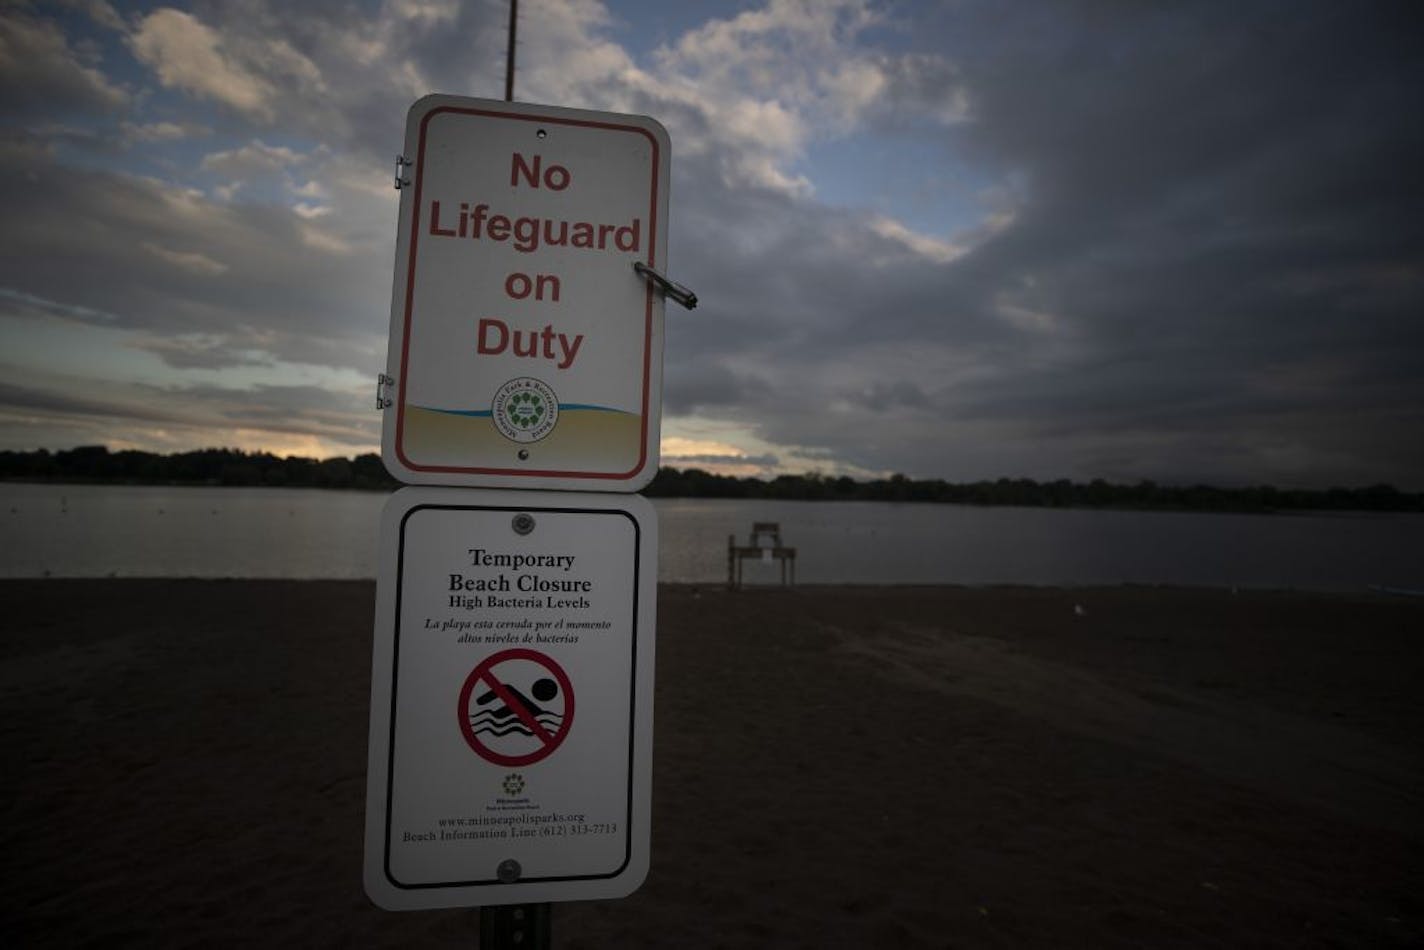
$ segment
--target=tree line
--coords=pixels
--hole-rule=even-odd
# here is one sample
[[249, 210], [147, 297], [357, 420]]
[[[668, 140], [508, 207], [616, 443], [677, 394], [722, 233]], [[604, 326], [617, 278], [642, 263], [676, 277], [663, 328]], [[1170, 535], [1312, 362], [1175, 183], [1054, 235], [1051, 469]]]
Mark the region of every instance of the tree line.
[[[1403, 492], [1388, 484], [1315, 490], [1261, 486], [1222, 488], [1205, 485], [1171, 486], [1145, 480], [1130, 484], [1060, 480], [1042, 482], [1027, 478], [952, 482], [941, 479], [913, 479], [898, 473], [887, 478], [862, 480], [811, 473], [766, 479], [715, 474], [701, 469], [663, 467], [642, 494], [652, 497], [918, 502], [1057, 508], [1114, 508], [1267, 512], [1305, 510], [1424, 511], [1424, 493]], [[399, 486], [375, 454], [321, 460], [218, 448], [164, 455], [136, 450], [111, 451], [102, 445], [56, 451], [0, 451], [0, 480], [393, 490]]]
[[218, 448], [162, 455], [138, 450], [110, 451], [106, 446], [84, 446], [60, 451], [0, 452], [0, 479], [14, 480], [94, 483], [296, 487], [389, 490], [399, 487], [399, 483], [388, 475], [377, 454], [364, 454], [351, 459], [337, 457], [324, 460]]
[[681, 470], [662, 468], [645, 493], [651, 496], [914, 502], [999, 506], [1070, 508], [1123, 508], [1230, 511], [1333, 510], [1424, 511], [1424, 493], [1404, 493], [1384, 483], [1360, 488], [1333, 487], [1325, 490], [1285, 489], [1266, 485], [1241, 488], [1220, 488], [1207, 485], [1169, 486], [1146, 480], [1130, 484], [1112, 483], [1099, 479], [1081, 483], [1068, 480], [1040, 481], [1024, 478], [952, 482], [941, 479], [912, 479], [898, 473], [885, 479], [859, 480], [815, 474], [778, 476], [768, 481], [719, 475], [695, 469]]

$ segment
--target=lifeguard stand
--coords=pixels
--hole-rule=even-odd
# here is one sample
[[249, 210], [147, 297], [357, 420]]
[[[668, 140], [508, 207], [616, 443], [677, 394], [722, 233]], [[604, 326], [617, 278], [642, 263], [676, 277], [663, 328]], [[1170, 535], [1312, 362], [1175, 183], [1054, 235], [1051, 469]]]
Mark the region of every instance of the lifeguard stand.
[[[742, 586], [743, 562], [748, 559], [767, 561], [774, 560], [779, 561], [782, 587], [795, 585], [795, 570], [796, 548], [784, 546], [781, 540], [779, 523], [769, 522], [753, 522], [748, 546], [738, 546], [735, 542], [735, 535], [728, 535], [728, 587], [734, 591]], [[770, 541], [769, 546], [760, 543], [764, 537]]]

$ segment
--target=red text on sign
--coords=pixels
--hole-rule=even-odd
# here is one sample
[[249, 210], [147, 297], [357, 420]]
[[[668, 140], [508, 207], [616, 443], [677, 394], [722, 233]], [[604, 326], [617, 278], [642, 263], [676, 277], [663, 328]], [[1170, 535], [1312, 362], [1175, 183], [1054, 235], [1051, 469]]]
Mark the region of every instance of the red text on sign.
[[541, 172], [542, 157], [535, 154], [532, 167], [522, 154], [514, 153], [512, 157], [510, 183], [511, 187], [517, 187], [522, 173], [526, 184], [537, 189], [542, 185], [554, 191], [561, 191], [570, 185], [571, 176], [567, 168], [561, 165], [551, 164], [548, 169]]
[[442, 222], [442, 206], [440, 201], [431, 201], [429, 218], [429, 234], [434, 237], [484, 239], [501, 243], [510, 241], [517, 252], [532, 253], [542, 247], [569, 247], [581, 249], [638, 252], [641, 241], [641, 219], [636, 218], [624, 225], [548, 219], [530, 216], [512, 218], [503, 214], [491, 214], [489, 205], [481, 203], [473, 206], [462, 202], [453, 221], [447, 213]]
[[548, 299], [554, 302], [559, 302], [561, 290], [561, 282], [557, 276], [540, 274], [531, 279], [528, 275], [516, 271], [507, 277], [504, 285], [506, 294], [513, 299], [520, 300], [528, 298], [532, 292], [536, 301]]
[[584, 337], [580, 334], [575, 335], [571, 341], [565, 333], [556, 332], [551, 325], [545, 325], [541, 331], [512, 329], [503, 321], [495, 318], [483, 318], [479, 321], [477, 351], [483, 355], [500, 355], [508, 350], [513, 356], [555, 360], [558, 369], [566, 369], [573, 364]]

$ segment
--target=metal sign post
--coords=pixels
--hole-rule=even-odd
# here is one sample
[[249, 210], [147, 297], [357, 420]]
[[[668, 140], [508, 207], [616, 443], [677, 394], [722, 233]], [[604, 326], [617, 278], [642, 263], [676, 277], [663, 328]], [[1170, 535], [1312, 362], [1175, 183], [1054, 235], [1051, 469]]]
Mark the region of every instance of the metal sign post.
[[481, 909], [480, 926], [480, 950], [548, 950], [551, 942], [551, 905], [547, 903], [523, 905], [489, 906]]

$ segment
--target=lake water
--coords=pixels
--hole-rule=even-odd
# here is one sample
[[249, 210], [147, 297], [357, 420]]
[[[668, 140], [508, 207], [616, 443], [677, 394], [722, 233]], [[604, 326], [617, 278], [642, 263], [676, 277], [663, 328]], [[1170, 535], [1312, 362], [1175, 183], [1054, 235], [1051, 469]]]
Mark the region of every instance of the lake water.
[[[725, 580], [727, 535], [745, 545], [752, 521], [779, 521], [784, 543], [798, 548], [797, 580], [804, 583], [1097, 585], [1122, 583], [1357, 591], [1371, 585], [1424, 589], [1424, 516], [1413, 514], [1359, 514], [1257, 515], [983, 507], [869, 502], [798, 502], [656, 499], [660, 527], [660, 580], [711, 584]], [[0, 483], [0, 577], [182, 576], [186, 577], [371, 578], [375, 572], [378, 518], [385, 494], [292, 489], [53, 485]], [[752, 583], [777, 581], [777, 567], [747, 561], [745, 579]]]

